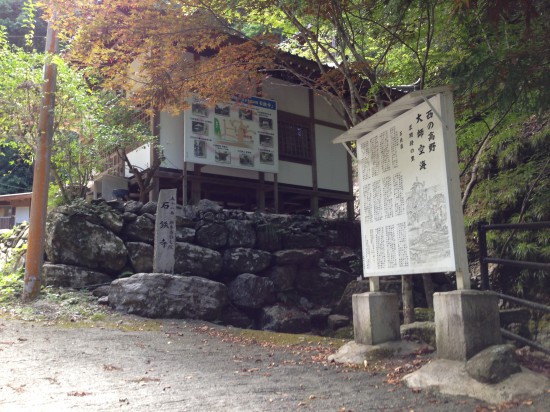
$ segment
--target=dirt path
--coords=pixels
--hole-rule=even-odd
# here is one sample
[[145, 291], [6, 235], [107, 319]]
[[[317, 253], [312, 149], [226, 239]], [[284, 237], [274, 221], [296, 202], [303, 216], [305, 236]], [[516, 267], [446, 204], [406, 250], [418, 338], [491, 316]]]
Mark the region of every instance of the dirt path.
[[[69, 328], [57, 326], [45, 326], [39, 323], [0, 319], [0, 411], [56, 411], [75, 410], [98, 411], [298, 411], [306, 410], [317, 411], [473, 411], [483, 403], [473, 399], [447, 396], [423, 391], [419, 392], [385, 382], [387, 373], [351, 369], [318, 361], [325, 358], [323, 351], [277, 348], [267, 345], [244, 343], [226, 337], [226, 329], [209, 324], [187, 321], [162, 321], [156, 331], [127, 331], [109, 328]], [[513, 410], [544, 410], [543, 403], [536, 401], [532, 406], [521, 405]]]

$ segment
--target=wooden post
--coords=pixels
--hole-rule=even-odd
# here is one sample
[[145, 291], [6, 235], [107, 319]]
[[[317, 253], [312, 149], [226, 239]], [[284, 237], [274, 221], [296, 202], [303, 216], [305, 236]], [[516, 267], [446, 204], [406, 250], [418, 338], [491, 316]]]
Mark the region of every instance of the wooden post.
[[370, 278], [369, 276], [369, 291], [372, 292], [379, 292], [380, 290], [380, 278], [371, 276]]
[[414, 307], [413, 298], [413, 282], [412, 275], [401, 275], [402, 285], [402, 292], [403, 308], [403, 312], [404, 324], [409, 324], [415, 321]]
[[[50, 168], [51, 148], [53, 137], [53, 114], [55, 106], [56, 78], [56, 66], [47, 60], [44, 66], [44, 83], [42, 89], [42, 96], [39, 123], [39, 138], [34, 166], [33, 186], [29, 226], [28, 245], [24, 279], [23, 300], [28, 301], [37, 297], [40, 291], [40, 286], [43, 261], [46, 217], [48, 193], [50, 178]], [[52, 22], [48, 22], [46, 45], [46, 59], [50, 59], [57, 51], [57, 33], [52, 27]]]
[[261, 212], [265, 211], [266, 204], [265, 200], [266, 196], [265, 187], [265, 173], [263, 172], [259, 172], [259, 185], [257, 193], [257, 210]]
[[202, 189], [201, 180], [201, 173], [202, 165], [196, 164], [195, 162], [194, 167], [194, 177], [191, 188], [191, 203], [194, 205], [198, 204], [201, 199], [201, 193]]
[[278, 174], [274, 172], [273, 177], [273, 181], [274, 201], [274, 205], [275, 213], [280, 213], [279, 196], [278, 178]]
[[188, 181], [187, 166], [187, 162], [184, 161], [182, 175], [182, 206], [186, 206], [188, 202], [188, 198], [187, 191], [189, 182]]

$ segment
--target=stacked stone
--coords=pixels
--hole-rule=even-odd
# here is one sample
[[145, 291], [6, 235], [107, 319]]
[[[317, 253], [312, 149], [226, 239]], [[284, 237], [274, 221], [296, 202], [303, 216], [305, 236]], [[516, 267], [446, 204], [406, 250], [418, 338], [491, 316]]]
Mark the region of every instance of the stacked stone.
[[109, 303], [114, 309], [149, 317], [196, 318], [244, 327], [252, 327], [287, 332], [306, 332], [316, 328], [345, 324], [340, 318], [336, 321], [333, 315], [346, 286], [356, 279], [360, 268], [360, 228], [358, 222], [330, 221], [305, 216], [275, 215], [225, 210], [215, 203], [203, 200], [198, 206], [187, 206], [178, 208], [174, 274], [153, 273], [153, 252], [156, 203], [101, 201], [61, 207], [50, 213], [47, 220], [46, 252], [48, 261], [43, 268], [46, 284], [79, 288], [109, 283]]
[[13, 272], [18, 270], [25, 265], [26, 249], [29, 227], [28, 223], [25, 222], [16, 226], [11, 230], [6, 232], [0, 236], [0, 271], [9, 271]]

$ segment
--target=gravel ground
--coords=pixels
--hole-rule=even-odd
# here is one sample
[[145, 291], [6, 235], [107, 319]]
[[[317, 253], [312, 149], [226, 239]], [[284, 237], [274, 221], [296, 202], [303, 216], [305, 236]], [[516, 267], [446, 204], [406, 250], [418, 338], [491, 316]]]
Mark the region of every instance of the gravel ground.
[[26, 321], [0, 318], [0, 411], [56, 411], [74, 410], [97, 411], [377, 411], [468, 411], [503, 410], [548, 411], [549, 394], [533, 400], [521, 400], [504, 405], [488, 405], [472, 398], [448, 396], [424, 390], [414, 390], [395, 383], [396, 371], [406, 370], [416, 361], [411, 359], [393, 360], [390, 366], [366, 369], [326, 363], [326, 357], [333, 349], [322, 343], [316, 347], [315, 337], [299, 346], [276, 345], [256, 340], [237, 338], [230, 329], [211, 324], [191, 321], [147, 321], [128, 316], [120, 316], [114, 326], [99, 326], [73, 327], [76, 325], [55, 323], [49, 326], [38, 320]]

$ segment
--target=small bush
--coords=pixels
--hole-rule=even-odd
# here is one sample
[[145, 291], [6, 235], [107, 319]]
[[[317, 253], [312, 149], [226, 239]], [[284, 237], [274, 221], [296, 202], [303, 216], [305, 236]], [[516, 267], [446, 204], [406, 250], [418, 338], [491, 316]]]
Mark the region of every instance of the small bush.
[[0, 303], [7, 302], [17, 298], [21, 297], [23, 291], [24, 279], [24, 269], [22, 268], [15, 272], [11, 273], [0, 272]]

